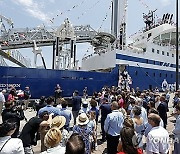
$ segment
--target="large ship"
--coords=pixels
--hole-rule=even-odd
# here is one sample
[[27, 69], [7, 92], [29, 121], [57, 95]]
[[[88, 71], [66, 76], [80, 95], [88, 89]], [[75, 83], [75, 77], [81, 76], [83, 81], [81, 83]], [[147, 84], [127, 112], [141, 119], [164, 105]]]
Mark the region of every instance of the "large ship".
[[[59, 84], [63, 90], [63, 96], [71, 96], [74, 90], [78, 90], [81, 96], [84, 88], [84, 87], [88, 87], [88, 94], [91, 95], [95, 91], [100, 91], [103, 86], [118, 86], [121, 88], [126, 89], [139, 87], [141, 90], [146, 89], [153, 89], [156, 87], [162, 90], [168, 89], [173, 90], [175, 89], [175, 77], [176, 69], [175, 59], [176, 37], [176, 27], [172, 20], [173, 16], [172, 14], [164, 14], [162, 19], [155, 20], [155, 11], [149, 11], [149, 13], [143, 15], [145, 24], [145, 28], [134, 35], [132, 43], [127, 43], [126, 34], [126, 18], [127, 0], [112, 0], [112, 14], [111, 33], [101, 32], [97, 32], [88, 25], [86, 26], [72, 26], [67, 18], [60, 27], [48, 30], [44, 27], [40, 27], [31, 29], [16, 29], [12, 28], [11, 31], [1, 31], [0, 44], [1, 42], [1, 55], [6, 58], [18, 64], [23, 67], [18, 67], [0, 66], [0, 89], [7, 88], [13, 84], [18, 89], [24, 89], [25, 86], [29, 86], [31, 90], [33, 98], [38, 98], [43, 95], [46, 96], [53, 95], [55, 85]], [[13, 57], [13, 52], [9, 51], [11, 49], [26, 48], [33, 47], [34, 57], [34, 68], [25, 68], [27, 63], [22, 63]], [[93, 53], [82, 58], [82, 65], [79, 69], [76, 58], [76, 43], [89, 42], [95, 48]], [[53, 58], [52, 69], [47, 69], [40, 48], [42, 46], [53, 46]], [[41, 55], [44, 68], [36, 68], [37, 59], [37, 55]], [[3, 16], [1, 16], [1, 21], [4, 17], [11, 25], [12, 23]], [[67, 49], [67, 44], [70, 47]], [[66, 50], [64, 47], [66, 44]], [[24, 58], [18, 58], [22, 60]]]

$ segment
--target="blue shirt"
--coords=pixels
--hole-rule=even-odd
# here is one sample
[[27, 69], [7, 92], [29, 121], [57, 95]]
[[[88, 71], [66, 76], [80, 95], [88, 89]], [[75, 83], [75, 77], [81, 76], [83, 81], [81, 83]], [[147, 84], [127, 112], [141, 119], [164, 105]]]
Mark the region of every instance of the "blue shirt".
[[112, 113], [108, 114], [106, 119], [105, 122], [104, 128], [105, 132], [109, 134], [109, 135], [116, 136], [120, 135], [120, 132], [123, 127], [124, 117], [122, 113], [117, 110], [113, 110]]
[[66, 108], [62, 108], [60, 111], [60, 115], [65, 117], [66, 118], [66, 122], [65, 125], [69, 125], [70, 121], [72, 117], [71, 115], [71, 111]]
[[44, 107], [39, 110], [38, 115], [38, 116], [45, 111], [48, 111], [49, 114], [54, 113], [54, 116], [60, 115], [60, 110], [57, 108], [52, 106], [52, 105], [48, 105]]
[[175, 140], [176, 138], [180, 139], [180, 116], [179, 114], [176, 120], [175, 129], [174, 128], [173, 132], [175, 135]]

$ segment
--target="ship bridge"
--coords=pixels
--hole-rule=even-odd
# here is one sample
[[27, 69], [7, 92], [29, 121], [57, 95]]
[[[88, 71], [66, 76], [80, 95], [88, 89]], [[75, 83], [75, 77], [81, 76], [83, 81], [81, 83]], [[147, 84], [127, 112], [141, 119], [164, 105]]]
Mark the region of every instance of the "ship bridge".
[[[164, 46], [174, 46], [175, 48], [176, 44], [176, 29], [175, 27], [164, 31], [159, 34], [157, 35], [159, 36], [154, 37], [152, 41], [153, 41], [153, 43]], [[180, 31], [178, 34], [179, 37], [178, 40], [180, 46]], [[180, 30], [180, 26], [178, 30], [179, 32]]]

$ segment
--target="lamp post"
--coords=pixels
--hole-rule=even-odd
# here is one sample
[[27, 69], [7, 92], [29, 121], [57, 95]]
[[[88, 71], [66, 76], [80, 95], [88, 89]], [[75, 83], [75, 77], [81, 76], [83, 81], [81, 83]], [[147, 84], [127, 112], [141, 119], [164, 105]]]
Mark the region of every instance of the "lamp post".
[[179, 88], [179, 81], [178, 83], [179, 79], [179, 61], [178, 46], [178, 42], [179, 44], [178, 39], [178, 0], [176, 0], [176, 92]]

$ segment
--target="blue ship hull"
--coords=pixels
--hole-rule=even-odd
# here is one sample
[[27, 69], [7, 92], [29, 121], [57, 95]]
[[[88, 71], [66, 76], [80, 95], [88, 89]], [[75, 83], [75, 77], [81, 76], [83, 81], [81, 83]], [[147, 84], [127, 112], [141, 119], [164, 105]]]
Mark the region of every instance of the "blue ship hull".
[[105, 85], [110, 86], [114, 85], [117, 86], [118, 82], [118, 67], [116, 67], [110, 72], [94, 72], [80, 71], [60, 70], [40, 69], [30, 68], [8, 67], [0, 67], [0, 89], [8, 89], [9, 86], [13, 84], [17, 90], [19, 89], [24, 90], [25, 87], [28, 86], [30, 87], [32, 98], [36, 99], [41, 97], [42, 96], [46, 96], [54, 95], [54, 91], [56, 84], [60, 85], [63, 91], [63, 96], [66, 97], [70, 97], [74, 91], [74, 90], [78, 90], [80, 95], [82, 95], [84, 87], [88, 87], [88, 95], [92, 95], [94, 91], [100, 91], [103, 86]]

